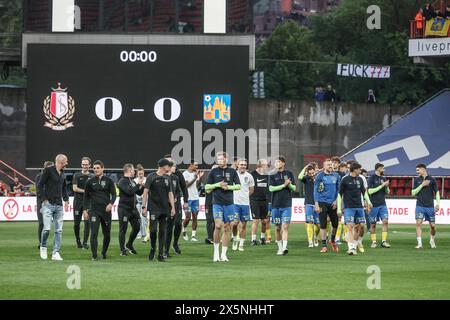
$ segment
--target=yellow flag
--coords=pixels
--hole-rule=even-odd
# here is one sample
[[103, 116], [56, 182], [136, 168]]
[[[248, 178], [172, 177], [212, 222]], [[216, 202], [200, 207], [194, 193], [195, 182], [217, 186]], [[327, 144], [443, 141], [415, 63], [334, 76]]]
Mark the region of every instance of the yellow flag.
[[426, 25], [425, 36], [434, 36], [447, 37], [450, 25], [450, 19], [436, 18], [431, 20], [426, 21]]

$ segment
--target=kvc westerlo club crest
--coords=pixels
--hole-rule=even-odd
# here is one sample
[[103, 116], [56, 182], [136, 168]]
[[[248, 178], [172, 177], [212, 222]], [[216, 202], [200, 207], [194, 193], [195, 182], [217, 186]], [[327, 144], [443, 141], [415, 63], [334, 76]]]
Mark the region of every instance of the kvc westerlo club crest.
[[45, 122], [44, 126], [54, 130], [60, 131], [74, 126], [71, 121], [74, 115], [75, 111], [75, 102], [73, 98], [67, 94], [67, 88], [61, 88], [61, 83], [58, 83], [58, 89], [51, 88], [52, 90], [51, 94], [44, 99], [43, 109], [44, 115], [47, 121]]

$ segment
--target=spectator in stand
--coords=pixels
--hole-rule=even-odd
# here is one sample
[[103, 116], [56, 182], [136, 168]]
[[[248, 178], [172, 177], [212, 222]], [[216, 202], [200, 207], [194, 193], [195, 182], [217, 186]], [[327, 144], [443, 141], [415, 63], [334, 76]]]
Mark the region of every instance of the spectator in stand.
[[315, 93], [314, 98], [316, 102], [321, 102], [325, 101], [325, 93], [322, 87], [316, 87], [316, 89]]
[[375, 104], [376, 102], [376, 98], [373, 90], [371, 89], [369, 89], [368, 92], [367, 104]]
[[421, 7], [415, 17], [416, 29], [416, 35], [419, 36], [423, 36], [424, 23], [424, 19], [423, 10]]
[[20, 196], [24, 191], [23, 185], [19, 182], [19, 178], [17, 177], [14, 178], [14, 183], [10, 185], [11, 191], [12, 194], [16, 196]]
[[447, 6], [445, 12], [444, 11], [444, 16], [446, 19], [450, 19], [450, 4], [448, 5]]
[[442, 12], [438, 9], [435, 10], [435, 16], [433, 17], [437, 18], [444, 19], [444, 15], [445, 14], [441, 13]]
[[8, 192], [7, 185], [2, 181], [0, 181], [0, 196], [7, 196]]
[[430, 20], [434, 18], [435, 16], [435, 12], [433, 8], [429, 2], [426, 2], [425, 7], [423, 9], [423, 15], [425, 19], [426, 20]]
[[335, 91], [329, 83], [325, 92], [325, 101], [331, 102], [335, 102], [336, 100], [336, 95]]

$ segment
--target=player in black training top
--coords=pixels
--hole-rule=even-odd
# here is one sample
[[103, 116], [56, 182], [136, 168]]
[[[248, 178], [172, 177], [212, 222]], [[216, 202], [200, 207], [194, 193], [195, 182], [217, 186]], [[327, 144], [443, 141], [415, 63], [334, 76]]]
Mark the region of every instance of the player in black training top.
[[[142, 195], [144, 189], [143, 180], [141, 184], [139, 184], [134, 181], [135, 171], [134, 166], [128, 162], [123, 168], [123, 172], [124, 176], [118, 181], [119, 195], [118, 213], [119, 225], [119, 236], [120, 256], [127, 256], [127, 251], [132, 254], [137, 254], [137, 253], [133, 246], [134, 240], [135, 240], [140, 229], [140, 214], [136, 207], [137, 202], [136, 195]], [[128, 225], [128, 221], [131, 224], [132, 228], [127, 244], [125, 246], [125, 239]]]
[[[225, 152], [218, 152], [216, 158], [218, 167], [210, 171], [205, 188], [206, 192], [212, 193], [213, 197], [213, 215], [215, 223], [214, 240], [214, 250], [213, 261], [217, 262], [221, 261], [226, 262], [228, 261], [227, 252], [230, 235], [230, 222], [234, 221], [236, 214], [234, 204], [234, 197], [233, 190], [240, 190], [240, 181], [236, 170], [228, 166], [228, 154]], [[222, 228], [224, 231], [222, 242], [222, 251], [221, 256], [219, 253]]]
[[368, 191], [373, 207], [369, 215], [371, 226], [370, 234], [372, 242], [371, 247], [376, 249], [377, 245], [376, 225], [378, 221], [382, 220], [382, 239], [381, 246], [387, 248], [391, 245], [387, 242], [388, 226], [388, 211], [386, 203], [386, 194], [389, 194], [389, 181], [384, 175], [384, 165], [378, 162], [375, 166], [375, 172], [368, 180]]
[[84, 226], [83, 243], [81, 243], [80, 236], [80, 225], [84, 210], [83, 205], [84, 191], [87, 180], [88, 180], [94, 176], [94, 174], [89, 172], [91, 164], [91, 159], [87, 157], [83, 157], [81, 160], [81, 171], [74, 174], [72, 182], [74, 194], [74, 232], [76, 240], [77, 246], [79, 248], [89, 249], [88, 242], [89, 238], [90, 230], [89, 220], [84, 219]]
[[251, 233], [252, 245], [257, 245], [256, 239], [258, 226], [260, 221], [262, 221], [261, 228], [260, 241], [261, 245], [266, 245], [265, 233], [266, 235], [266, 226], [269, 221], [268, 206], [270, 202], [270, 193], [268, 189], [268, 180], [269, 178], [267, 173], [268, 169], [268, 161], [265, 159], [260, 159], [257, 163], [257, 167], [255, 171], [251, 172], [255, 183], [254, 193], [250, 197], [250, 203], [252, 216], [253, 220]]
[[342, 208], [344, 208], [344, 221], [348, 228], [348, 249], [347, 253], [350, 255], [357, 255], [356, 249], [361, 240], [360, 236], [360, 228], [364, 228], [365, 219], [364, 208], [362, 201], [363, 195], [368, 209], [370, 210], [372, 206], [363, 180], [360, 176], [361, 170], [361, 165], [355, 162], [350, 165], [350, 173], [341, 180], [339, 189], [338, 202], [338, 214], [342, 214]]
[[110, 243], [111, 225], [112, 218], [111, 213], [116, 197], [116, 192], [113, 180], [108, 177], [104, 176], [104, 165], [102, 161], [96, 160], [93, 164], [94, 176], [86, 182], [83, 207], [85, 209], [84, 214], [84, 219], [89, 219], [91, 227], [91, 240], [90, 238], [92, 256], [92, 260], [97, 261], [98, 234], [99, 230], [101, 224], [103, 236], [102, 258], [106, 260], [106, 254]]
[[272, 217], [272, 221], [276, 226], [276, 240], [278, 247], [277, 255], [285, 255], [289, 252], [287, 248], [288, 242], [288, 230], [291, 219], [292, 211], [292, 192], [296, 190], [295, 179], [291, 171], [285, 169], [285, 165], [286, 159], [282, 156], [280, 156], [276, 159], [275, 164], [276, 172], [269, 176], [269, 190], [272, 194], [271, 205]]
[[[430, 227], [430, 244], [431, 248], [436, 248], [435, 241], [436, 228], [435, 227], [435, 212], [440, 211], [440, 194], [435, 179], [427, 174], [426, 164], [417, 164], [416, 170], [418, 177], [414, 179], [414, 187], [411, 194], [417, 198], [415, 218], [416, 220], [416, 227], [417, 243], [416, 249], [422, 249], [422, 233], [421, 226], [424, 220], [429, 221]], [[434, 206], [434, 196], [436, 200], [436, 206]]]
[[147, 204], [145, 208], [143, 206], [143, 214], [146, 215], [148, 211], [150, 214], [149, 224], [150, 222], [150, 233], [151, 247], [149, 255], [149, 261], [152, 261], [156, 252], [156, 241], [158, 238], [158, 261], [163, 262], [165, 261], [163, 254], [166, 238], [167, 224], [167, 220], [171, 217], [175, 216], [175, 210], [174, 195], [172, 191], [172, 185], [171, 180], [168, 174], [173, 163], [168, 160], [163, 158], [158, 161], [158, 171], [148, 174], [143, 195], [143, 204]]
[[307, 230], [308, 244], [309, 248], [317, 247], [319, 245], [317, 237], [320, 231], [319, 220], [319, 214], [314, 210], [315, 205], [314, 196], [314, 182], [316, 171], [315, 167], [311, 164], [307, 164], [299, 174], [298, 178], [299, 182], [301, 181], [304, 185], [304, 189], [305, 199], [304, 203], [305, 211], [305, 225]]

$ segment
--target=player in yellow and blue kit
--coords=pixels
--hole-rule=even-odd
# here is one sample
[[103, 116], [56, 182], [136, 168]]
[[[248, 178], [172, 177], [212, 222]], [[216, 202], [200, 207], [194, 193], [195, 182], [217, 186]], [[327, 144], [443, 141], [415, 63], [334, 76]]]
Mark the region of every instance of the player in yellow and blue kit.
[[288, 252], [287, 246], [288, 242], [288, 231], [292, 213], [292, 191], [296, 190], [295, 180], [292, 172], [285, 169], [285, 164], [286, 160], [283, 156], [279, 156], [275, 162], [275, 168], [278, 171], [269, 176], [269, 190], [272, 194], [271, 208], [272, 214], [272, 221], [276, 226], [276, 237], [278, 248], [277, 255], [286, 255]]
[[[363, 203], [362, 204], [363, 194], [369, 212], [372, 206], [365, 187], [363, 179], [360, 175], [361, 171], [361, 165], [355, 162], [351, 164], [349, 175], [345, 176], [340, 183], [338, 201], [338, 213], [342, 214], [342, 208], [344, 208], [344, 219], [345, 223], [348, 227], [348, 249], [347, 253], [350, 255], [357, 255], [356, 249], [359, 244], [360, 246], [363, 238], [360, 238], [361, 228], [364, 228], [365, 220], [365, 215]], [[342, 204], [343, 201], [344, 207]]]
[[319, 215], [314, 209], [314, 180], [316, 171], [313, 165], [308, 164], [300, 173], [297, 179], [303, 183], [304, 183], [304, 187], [305, 199], [304, 203], [305, 209], [305, 225], [306, 225], [309, 248], [317, 247], [318, 243], [317, 236], [320, 230], [319, 225]]
[[317, 174], [314, 183], [314, 192], [315, 210], [319, 215], [319, 220], [321, 232], [322, 244], [322, 248], [320, 252], [324, 253], [328, 251], [327, 246], [327, 223], [329, 218], [332, 226], [331, 239], [330, 243], [334, 251], [338, 253], [339, 249], [335, 241], [339, 218], [337, 212], [337, 199], [340, 181], [340, 177], [337, 173], [333, 171], [332, 162], [330, 159], [326, 159], [323, 164], [323, 171]]
[[[439, 211], [440, 207], [440, 194], [435, 179], [428, 175], [425, 164], [418, 164], [416, 167], [416, 171], [419, 176], [414, 179], [414, 188], [411, 194], [417, 198], [415, 220], [416, 218], [416, 227], [417, 243], [416, 249], [422, 249], [422, 237], [421, 239], [422, 232], [421, 227], [423, 220], [429, 221], [430, 227], [430, 244], [431, 248], [436, 248], [435, 241], [436, 228], [435, 227], [435, 212]], [[434, 195], [436, 199], [436, 206], [434, 206]]]
[[375, 166], [375, 172], [368, 180], [368, 193], [373, 206], [372, 210], [370, 211], [369, 218], [371, 225], [370, 235], [372, 242], [371, 248], [376, 248], [377, 244], [376, 225], [378, 221], [382, 221], [382, 239], [381, 246], [385, 248], [390, 248], [390, 244], [387, 242], [388, 226], [388, 216], [389, 216], [385, 198], [387, 193], [389, 195], [389, 182], [384, 175], [384, 165], [378, 162]]
[[[228, 245], [230, 237], [230, 223], [235, 220], [235, 209], [234, 204], [233, 191], [240, 189], [240, 181], [236, 170], [227, 166], [228, 158], [228, 154], [225, 152], [219, 152], [217, 155], [217, 161], [218, 167], [211, 170], [208, 176], [205, 188], [206, 192], [212, 192], [213, 198], [213, 215], [215, 223], [214, 238], [214, 262], [223, 261], [228, 261], [227, 254]], [[222, 254], [219, 256], [219, 250], [222, 228], [224, 232], [222, 243]]]

